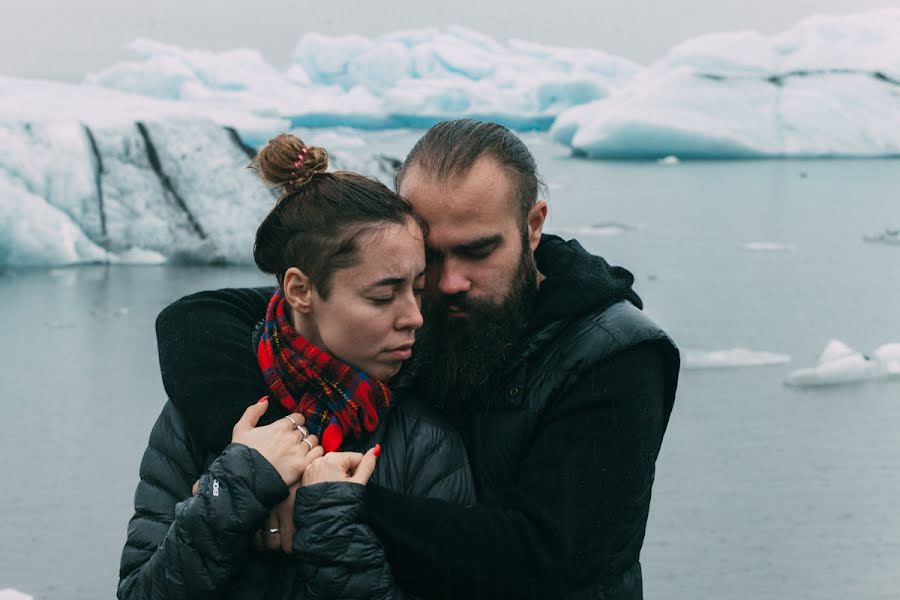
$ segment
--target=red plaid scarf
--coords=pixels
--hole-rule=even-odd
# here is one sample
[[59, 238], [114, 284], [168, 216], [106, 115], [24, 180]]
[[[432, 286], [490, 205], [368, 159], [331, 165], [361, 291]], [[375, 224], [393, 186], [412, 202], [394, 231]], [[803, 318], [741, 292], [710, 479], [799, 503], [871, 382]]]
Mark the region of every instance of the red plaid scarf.
[[257, 347], [258, 362], [272, 395], [288, 410], [304, 415], [309, 432], [318, 436], [325, 452], [337, 451], [347, 438], [358, 439], [363, 431], [370, 432], [375, 430], [390, 404], [390, 392], [385, 384], [325, 352], [298, 334], [286, 316], [287, 303], [280, 289], [272, 298], [268, 307], [264, 332]]

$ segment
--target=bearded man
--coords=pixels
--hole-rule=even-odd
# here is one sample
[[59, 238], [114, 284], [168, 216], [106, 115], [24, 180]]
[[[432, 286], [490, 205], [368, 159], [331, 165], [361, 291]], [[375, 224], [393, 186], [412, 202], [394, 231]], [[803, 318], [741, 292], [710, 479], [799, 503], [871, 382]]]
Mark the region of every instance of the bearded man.
[[[522, 141], [501, 125], [465, 119], [436, 124], [417, 142], [397, 174], [397, 188], [427, 224], [425, 323], [402, 379], [438, 407], [463, 435], [476, 484], [479, 502], [466, 507], [397, 494], [373, 484], [367, 485], [363, 516], [382, 541], [396, 580], [408, 593], [431, 598], [642, 598], [642, 578], [639, 558], [647, 522], [656, 461], [674, 401], [679, 368], [679, 353], [670, 338], [643, 314], [630, 272], [589, 254], [576, 242], [541, 234], [549, 206], [540, 196], [535, 161]], [[266, 393], [249, 340], [255, 324], [264, 317], [271, 289], [205, 292], [184, 298], [164, 310], [156, 324], [165, 388], [198, 439], [211, 448], [224, 447], [232, 425], [245, 407]], [[210, 415], [207, 398], [215, 398], [216, 414]]]

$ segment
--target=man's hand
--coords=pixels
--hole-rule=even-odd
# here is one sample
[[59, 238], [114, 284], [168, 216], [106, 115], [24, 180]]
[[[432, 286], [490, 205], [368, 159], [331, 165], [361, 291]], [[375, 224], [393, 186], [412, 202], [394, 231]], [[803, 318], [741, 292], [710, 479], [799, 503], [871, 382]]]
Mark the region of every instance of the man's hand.
[[[282, 551], [289, 554], [293, 552], [293, 537], [296, 530], [293, 517], [296, 492], [300, 485], [298, 483], [290, 487], [289, 496], [275, 508], [267, 516], [262, 530], [256, 532], [254, 539], [256, 549], [261, 550]], [[276, 534], [262, 533], [274, 529], [278, 530]]]
[[304, 471], [301, 480], [301, 485], [306, 486], [326, 482], [347, 482], [365, 485], [375, 470], [377, 458], [381, 450], [380, 444], [377, 444], [365, 454], [350, 452], [332, 452], [310, 463]]

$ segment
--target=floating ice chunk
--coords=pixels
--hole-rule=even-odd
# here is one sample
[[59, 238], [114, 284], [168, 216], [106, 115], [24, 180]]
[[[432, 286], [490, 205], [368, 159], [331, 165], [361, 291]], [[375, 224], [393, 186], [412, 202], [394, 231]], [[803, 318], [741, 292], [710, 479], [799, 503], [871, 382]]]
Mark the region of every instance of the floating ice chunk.
[[738, 347], [732, 349], [712, 351], [686, 350], [683, 355], [683, 366], [687, 369], [700, 369], [723, 368], [768, 366], [788, 363], [791, 359], [790, 355], [786, 354], [752, 350]]
[[670, 155], [665, 157], [658, 160], [657, 163], [663, 165], [677, 165], [681, 162], [678, 156]]
[[900, 229], [886, 229], [884, 232], [870, 235], [863, 236], [863, 240], [867, 242], [883, 243], [883, 244], [900, 246]]
[[741, 245], [742, 249], [753, 252], [790, 252], [795, 250], [796, 248], [795, 244], [789, 243], [756, 241], [758, 242], [749, 242]]
[[552, 232], [570, 235], [605, 236], [618, 236], [638, 229], [638, 227], [624, 223], [618, 222], [603, 222], [584, 227], [548, 227]]
[[839, 340], [830, 340], [819, 356], [819, 364], [814, 367], [794, 371], [788, 375], [784, 382], [787, 386], [808, 387], [862, 382], [870, 379], [878, 373], [879, 365], [868, 357], [850, 347]]
[[900, 343], [890, 343], [877, 347], [872, 354], [873, 359], [879, 361], [881, 367], [880, 370], [882, 376], [891, 378], [900, 377]]
[[552, 130], [554, 138], [582, 155], [599, 158], [656, 158], [668, 154], [692, 158], [740, 158], [798, 156], [900, 156], [900, 10], [888, 9], [844, 17], [810, 17], [782, 34], [768, 37], [751, 31], [705, 35], [676, 46], [664, 58], [639, 73], [604, 98], [561, 112]]
[[451, 26], [445, 31], [430, 29], [391, 33], [374, 39], [355, 35], [333, 37], [311, 32], [302, 37], [294, 51], [291, 66], [284, 72], [277, 71], [252, 49], [221, 52], [187, 50], [141, 38], [128, 46], [141, 60], [121, 63], [87, 77], [89, 84], [157, 98], [175, 99], [210, 107], [227, 107], [258, 116], [284, 116], [295, 126], [320, 127], [347, 125], [362, 128], [424, 127], [443, 119], [470, 116], [492, 119], [521, 130], [548, 129], [560, 110], [602, 98], [643, 68], [636, 63], [596, 50], [552, 47], [514, 40], [504, 44], [478, 32]]
[[11, 588], [8, 588], [0, 590], [0, 600], [33, 600], [33, 597]]

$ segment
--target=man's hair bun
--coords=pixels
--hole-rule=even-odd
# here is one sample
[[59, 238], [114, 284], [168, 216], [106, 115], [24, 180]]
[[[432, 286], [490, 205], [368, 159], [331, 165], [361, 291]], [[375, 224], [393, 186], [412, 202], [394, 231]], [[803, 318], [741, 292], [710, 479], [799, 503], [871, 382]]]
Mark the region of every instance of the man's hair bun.
[[315, 174], [327, 172], [328, 164], [328, 155], [325, 149], [313, 146], [306, 146], [302, 140], [292, 134], [280, 134], [268, 142], [259, 152], [251, 164], [266, 183], [276, 187], [281, 186], [287, 194], [294, 191], [310, 180]]

